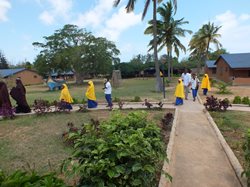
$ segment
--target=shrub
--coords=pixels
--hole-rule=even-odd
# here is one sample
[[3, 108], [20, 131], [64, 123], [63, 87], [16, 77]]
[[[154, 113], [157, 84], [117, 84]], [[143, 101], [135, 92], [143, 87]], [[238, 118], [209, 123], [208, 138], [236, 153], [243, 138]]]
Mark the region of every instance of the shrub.
[[219, 100], [212, 95], [211, 97], [207, 97], [206, 99], [206, 103], [205, 101], [204, 105], [208, 111], [226, 111], [228, 107], [232, 106], [231, 105], [228, 99], [226, 98], [222, 100], [219, 99]]
[[243, 97], [242, 100], [242, 104], [246, 104], [249, 105], [250, 103], [249, 97], [247, 96], [248, 97]]
[[239, 96], [235, 96], [233, 102], [233, 104], [241, 104], [241, 97]]
[[113, 114], [112, 118], [99, 124], [97, 126], [89, 124], [83, 126], [84, 134], [75, 133], [76, 138], [72, 158], [65, 162], [63, 169], [68, 175], [76, 174], [80, 177], [78, 184], [80, 186], [156, 186], [157, 179], [156, 174], [160, 172], [164, 158], [166, 158], [165, 148], [163, 143], [160, 129], [157, 125], [147, 120], [147, 112], [132, 112], [127, 115], [123, 115], [118, 112]]
[[116, 97], [113, 99], [113, 102], [120, 102], [122, 100], [120, 98]]
[[231, 94], [231, 92], [232, 91], [228, 90], [227, 86], [228, 88], [228, 85], [224, 83], [220, 83], [216, 86], [219, 90], [219, 91], [215, 93], [222, 94]]
[[170, 126], [171, 127], [172, 122], [174, 118], [172, 113], [168, 112], [170, 113], [167, 113], [165, 114], [163, 119], [161, 121], [163, 128], [167, 130]]
[[140, 97], [139, 96], [135, 96], [133, 100], [130, 101], [133, 102], [141, 102], [142, 101]]
[[245, 158], [244, 171], [242, 173], [242, 177], [244, 174], [247, 178], [247, 182], [249, 187], [250, 185], [250, 130], [249, 128], [245, 136], [245, 141], [242, 148], [244, 152], [244, 160]]
[[80, 131], [80, 129], [74, 126], [75, 125], [71, 122], [70, 121], [67, 125], [68, 127], [68, 131], [63, 132], [62, 136], [63, 140], [63, 142], [67, 145], [73, 146], [71, 145], [73, 145], [75, 140], [74, 137], [72, 137], [71, 138], [70, 133], [79, 133]]
[[51, 112], [52, 110], [50, 106], [50, 105], [49, 101], [40, 99], [36, 99], [35, 101], [34, 99], [34, 103], [33, 105], [34, 109], [33, 109], [35, 113], [40, 115], [43, 114], [48, 113], [46, 112]]
[[66, 187], [65, 183], [61, 179], [57, 178], [57, 177], [55, 173], [51, 173], [43, 175], [40, 175], [36, 172], [35, 171], [29, 172], [18, 170], [13, 173], [9, 175], [4, 174], [4, 172], [0, 170], [0, 186], [5, 187], [21, 187], [42, 186], [65, 187]]

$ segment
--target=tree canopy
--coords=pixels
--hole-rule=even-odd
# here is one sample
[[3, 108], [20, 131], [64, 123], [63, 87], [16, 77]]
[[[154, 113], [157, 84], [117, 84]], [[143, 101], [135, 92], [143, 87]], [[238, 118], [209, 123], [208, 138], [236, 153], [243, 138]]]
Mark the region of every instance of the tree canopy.
[[107, 74], [111, 73], [112, 67], [112, 63], [116, 63], [119, 62], [119, 58], [117, 57], [120, 53], [115, 44], [105, 38], [100, 37], [96, 37], [91, 33], [83, 29], [78, 28], [78, 26], [69, 24], [60, 29], [55, 31], [55, 33], [50, 36], [44, 36], [45, 41], [44, 43], [36, 42], [33, 43], [34, 46], [42, 49], [38, 55], [35, 61], [34, 66], [40, 73], [44, 75], [49, 73], [53, 70], [58, 72], [72, 70], [76, 73], [77, 83], [81, 83], [85, 76], [94, 76], [100, 74]]
[[1, 50], [0, 52], [0, 69], [8, 69], [9, 67], [8, 61], [7, 60], [5, 56]]

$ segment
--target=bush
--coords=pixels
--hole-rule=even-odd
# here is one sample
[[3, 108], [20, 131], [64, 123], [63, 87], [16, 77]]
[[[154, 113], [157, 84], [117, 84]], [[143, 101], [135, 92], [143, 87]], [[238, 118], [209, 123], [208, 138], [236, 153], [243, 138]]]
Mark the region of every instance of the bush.
[[74, 151], [71, 159], [64, 162], [63, 170], [69, 175], [75, 174], [80, 178], [77, 186], [157, 186], [157, 173], [159, 174], [161, 170], [163, 161], [166, 157], [165, 149], [162, 138], [160, 128], [155, 124], [147, 120], [147, 112], [131, 112], [126, 116], [118, 112], [113, 114], [112, 118], [97, 125], [85, 124], [83, 127], [84, 134], [74, 133], [75, 138]]
[[55, 173], [51, 173], [44, 175], [40, 175], [36, 172], [35, 171], [29, 172], [18, 170], [13, 173], [9, 175], [4, 174], [3, 171], [0, 170], [0, 186], [5, 187], [28, 187], [35, 186], [40, 187], [42, 186], [47, 187], [51, 186], [56, 187], [66, 187], [65, 183], [60, 179], [56, 177]]
[[250, 103], [249, 97], [247, 96], [248, 97], [243, 97], [242, 100], [242, 104], [244, 104], [249, 105]]
[[228, 99], [226, 98], [222, 100], [219, 99], [219, 100], [212, 95], [211, 97], [207, 97], [206, 99], [206, 103], [204, 103], [204, 105], [208, 111], [226, 111], [228, 107], [231, 107], [231, 105]]
[[139, 96], [135, 96], [133, 100], [130, 101], [133, 102], [141, 102], [142, 101], [140, 97]]
[[241, 104], [241, 97], [239, 96], [235, 96], [233, 102], [233, 104]]
[[120, 98], [116, 97], [113, 99], [113, 102], [120, 102], [122, 100]]
[[231, 94], [231, 92], [232, 91], [228, 90], [227, 86], [228, 88], [228, 85], [224, 83], [220, 83], [216, 86], [219, 90], [219, 91], [215, 93], [222, 94]]
[[51, 112], [52, 110], [50, 106], [51, 105], [48, 100], [36, 99], [35, 101], [34, 99], [34, 103], [33, 105], [34, 109], [33, 109], [35, 113], [39, 115], [44, 114], [48, 112]]

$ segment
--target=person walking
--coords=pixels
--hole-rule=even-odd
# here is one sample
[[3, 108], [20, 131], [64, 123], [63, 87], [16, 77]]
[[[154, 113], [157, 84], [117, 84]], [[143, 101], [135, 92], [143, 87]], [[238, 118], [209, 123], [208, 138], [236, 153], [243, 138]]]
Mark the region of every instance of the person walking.
[[17, 78], [16, 81], [16, 87], [13, 87], [11, 90], [10, 94], [12, 98], [16, 101], [17, 105], [16, 109], [15, 107], [15, 112], [18, 113], [30, 113], [31, 111], [31, 110], [27, 102], [26, 97], [26, 90], [20, 78]]
[[62, 84], [62, 88], [60, 98], [61, 103], [62, 101], [62, 107], [65, 109], [71, 110], [72, 108], [71, 103], [73, 103], [73, 100], [71, 96], [67, 86], [66, 84]]
[[178, 83], [176, 87], [175, 94], [176, 99], [175, 104], [176, 105], [183, 105], [184, 92], [184, 88], [183, 83], [181, 77], [179, 80], [178, 78]]
[[209, 78], [208, 74], [204, 74], [204, 76], [202, 80], [201, 87], [203, 90], [203, 95], [207, 95], [207, 92], [211, 90]]
[[105, 98], [108, 104], [107, 107], [110, 107], [111, 110], [113, 105], [112, 102], [112, 88], [111, 84], [109, 80], [109, 78], [107, 78], [106, 80], [105, 78], [104, 86], [103, 90], [104, 88]]
[[2, 81], [0, 81], [0, 116], [8, 117], [12, 118], [14, 116], [11, 103], [10, 101], [7, 85]]
[[195, 73], [192, 73], [191, 83], [191, 87], [192, 91], [193, 101], [197, 100], [196, 99], [199, 86], [199, 82], [200, 82]]
[[182, 77], [181, 75], [184, 87], [185, 99], [188, 100], [189, 86], [190, 88], [191, 82], [191, 74], [189, 73], [188, 72], [186, 68], [184, 71], [184, 73], [182, 73]]
[[96, 101], [95, 88], [93, 82], [94, 81], [88, 81], [88, 86], [85, 94], [88, 100], [88, 108], [96, 108], [98, 104]]

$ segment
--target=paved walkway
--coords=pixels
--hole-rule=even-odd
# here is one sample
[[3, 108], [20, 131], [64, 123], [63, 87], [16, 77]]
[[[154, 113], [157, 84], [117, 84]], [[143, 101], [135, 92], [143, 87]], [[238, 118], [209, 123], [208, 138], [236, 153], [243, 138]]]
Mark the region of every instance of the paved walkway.
[[191, 100], [186, 100], [183, 106], [179, 106], [179, 113], [177, 123], [171, 162], [170, 163], [170, 173], [174, 179], [170, 185], [170, 186], [175, 187], [236, 187], [241, 186], [235, 173], [231, 166], [225, 153], [203, 111], [204, 107], [198, 101], [194, 102]]

